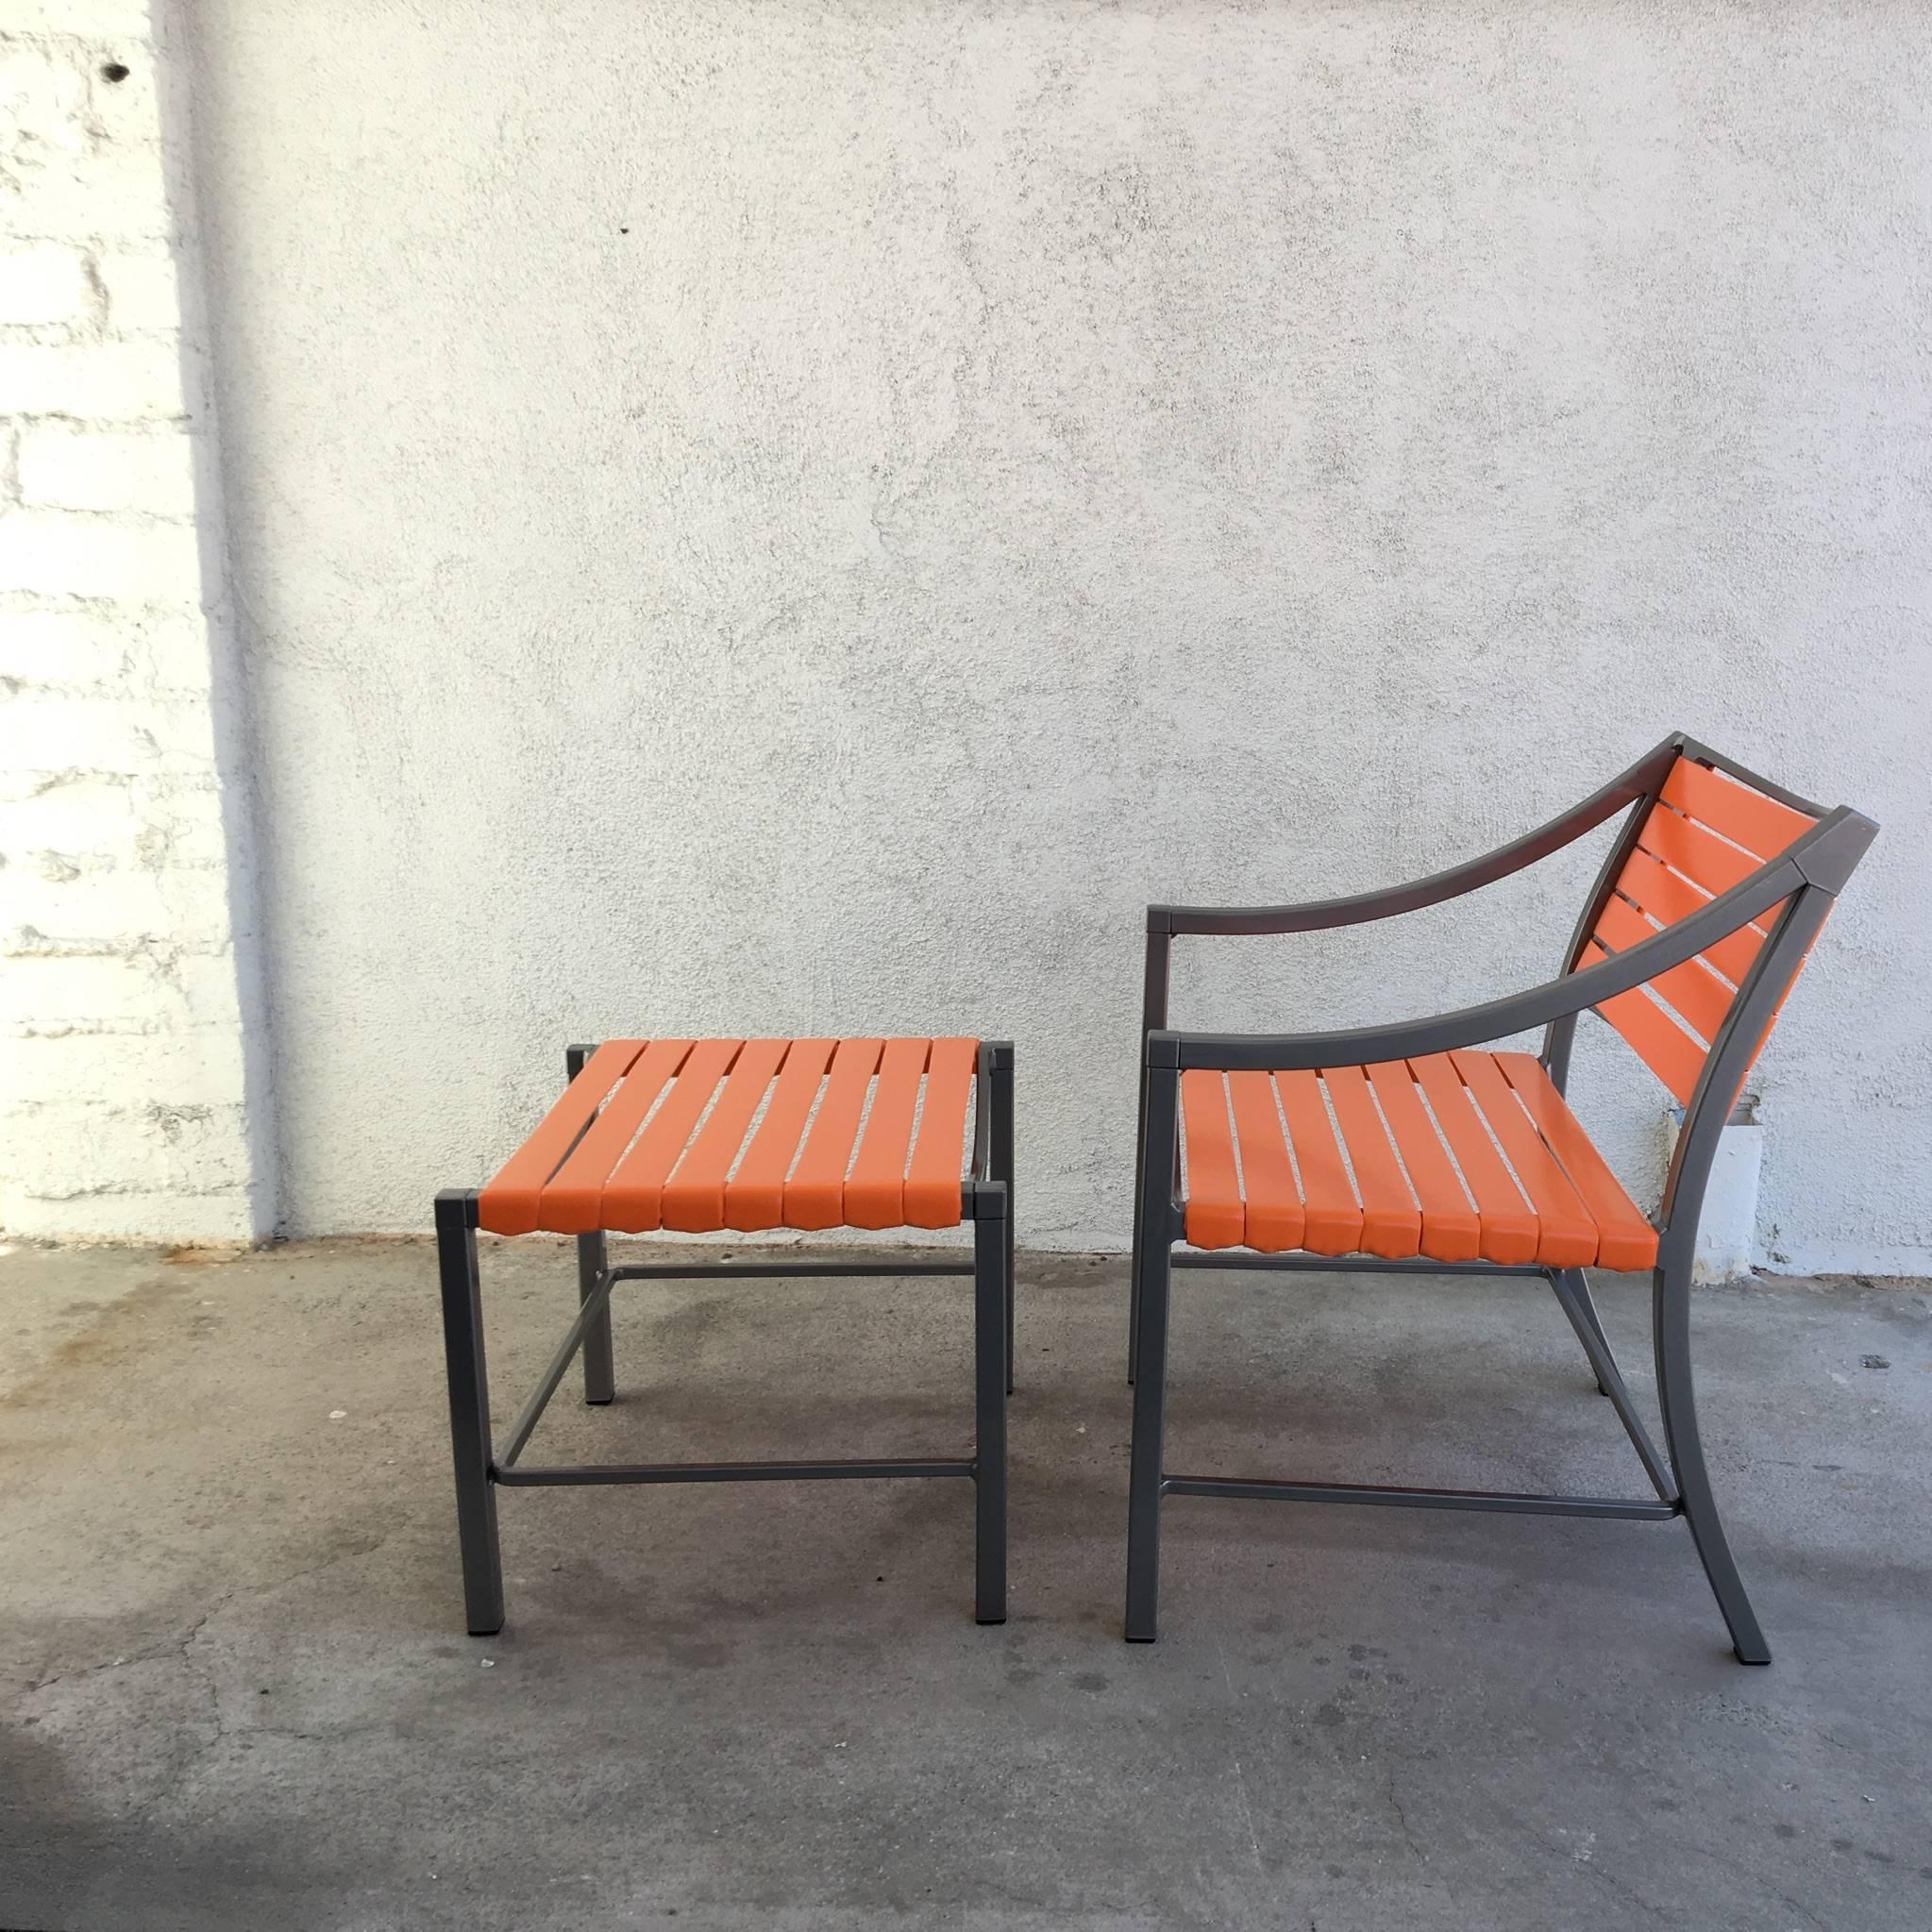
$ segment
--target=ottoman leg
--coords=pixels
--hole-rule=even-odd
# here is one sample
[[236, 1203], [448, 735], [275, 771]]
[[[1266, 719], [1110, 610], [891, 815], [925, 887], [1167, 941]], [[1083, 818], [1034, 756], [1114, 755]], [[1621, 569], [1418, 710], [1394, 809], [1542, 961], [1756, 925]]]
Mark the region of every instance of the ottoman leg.
[[445, 1334], [460, 1543], [468, 1631], [474, 1635], [492, 1635], [502, 1629], [504, 1609], [495, 1488], [488, 1475], [492, 1452], [473, 1197], [458, 1189], [438, 1194], [434, 1207]]
[[996, 1185], [979, 1190], [975, 1223], [975, 1356], [976, 1621], [982, 1624], [1002, 1622], [1006, 1620], [1007, 1571], [1007, 1488], [1006, 1384], [1008, 1357], [1007, 1312], [1010, 1288], [1007, 1202], [1004, 1189]]

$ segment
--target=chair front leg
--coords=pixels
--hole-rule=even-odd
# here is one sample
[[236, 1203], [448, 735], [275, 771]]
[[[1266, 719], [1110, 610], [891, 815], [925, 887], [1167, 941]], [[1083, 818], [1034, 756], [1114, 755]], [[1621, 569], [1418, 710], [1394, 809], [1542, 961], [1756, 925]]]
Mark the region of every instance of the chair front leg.
[[468, 1632], [474, 1635], [496, 1635], [505, 1621], [495, 1487], [489, 1476], [492, 1449], [475, 1225], [475, 1196], [462, 1190], [448, 1190], [436, 1197], [435, 1217], [457, 1500], [458, 1523]]
[[1172, 1247], [1175, 1233], [1171, 1179], [1177, 1146], [1178, 1068], [1149, 1067], [1146, 1074], [1146, 1131], [1137, 1183], [1136, 1242], [1133, 1264], [1134, 1291], [1131, 1344], [1135, 1369], [1131, 1462], [1125, 1637], [1130, 1642], [1151, 1642], [1157, 1636], [1160, 1512], [1163, 1489], [1164, 1398]]
[[1660, 1410], [1668, 1450], [1692, 1537], [1741, 1663], [1764, 1665], [1772, 1661], [1769, 1646], [1753, 1610], [1722, 1528], [1703, 1453], [1695, 1405], [1689, 1338], [1691, 1245], [1687, 1239], [1655, 1270], [1654, 1330]]

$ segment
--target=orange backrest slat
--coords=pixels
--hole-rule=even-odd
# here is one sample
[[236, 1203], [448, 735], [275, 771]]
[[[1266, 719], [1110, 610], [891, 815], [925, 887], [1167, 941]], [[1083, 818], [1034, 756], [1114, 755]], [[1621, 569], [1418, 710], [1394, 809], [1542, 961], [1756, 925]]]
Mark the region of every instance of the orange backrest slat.
[[[1699, 958], [1657, 973], [1647, 983], [1707, 1042], [1714, 1038], [1731, 1006], [1735, 990], [1703, 965]], [[1613, 895], [1599, 921], [1595, 937], [1597, 944], [1612, 951], [1624, 951], [1655, 936], [1657, 932], [1634, 906]]]
[[1245, 1235], [1245, 1219], [1231, 1133], [1224, 1076], [1218, 1071], [1191, 1069], [1182, 1073], [1180, 1084], [1186, 1162], [1184, 1234], [1189, 1244], [1202, 1249], [1240, 1245]]
[[1489, 1053], [1457, 1050], [1449, 1055], [1536, 1210], [1540, 1223], [1537, 1260], [1540, 1265], [1558, 1268], [1590, 1265], [1597, 1259], [1598, 1240], [1596, 1223], [1536, 1129]]
[[[1681, 1103], [1687, 1103], [1702, 1070], [1706, 1050], [1682, 1031], [1639, 987], [1600, 1001], [1594, 1010], [1626, 1040]], [[1609, 954], [1592, 940], [1583, 949], [1580, 966], [1595, 965]]]
[[1727, 891], [1758, 869], [1760, 862], [1752, 855], [1727, 844], [1705, 827], [1660, 804], [1652, 806], [1638, 838], [1641, 848], [1714, 895]]
[[870, 1083], [883, 1050], [883, 1041], [843, 1039], [837, 1046], [816, 1116], [783, 1195], [784, 1226], [808, 1231], [838, 1226], [843, 1218], [846, 1177]]
[[836, 1042], [821, 1038], [790, 1042], [764, 1114], [725, 1189], [725, 1225], [747, 1233], [783, 1226], [783, 1192], [804, 1128]]
[[1322, 1079], [1348, 1153], [1363, 1211], [1361, 1244], [1365, 1252], [1387, 1258], [1409, 1258], [1420, 1252], [1421, 1215], [1395, 1157], [1388, 1135], [1360, 1067], [1323, 1068]]
[[1538, 1244], [1538, 1219], [1498, 1154], [1476, 1108], [1448, 1055], [1436, 1054], [1412, 1059], [1409, 1068], [1427, 1100], [1480, 1216], [1480, 1257], [1504, 1265], [1523, 1265], [1536, 1259]]
[[1245, 1188], [1245, 1246], [1263, 1252], [1285, 1252], [1300, 1246], [1305, 1230], [1305, 1213], [1296, 1184], [1278, 1111], [1274, 1084], [1266, 1072], [1250, 1069], [1228, 1074], [1229, 1094]]
[[1480, 1254], [1481, 1218], [1470, 1202], [1434, 1124], [1423, 1108], [1406, 1062], [1389, 1062], [1369, 1066], [1366, 1070], [1420, 1206], [1421, 1223], [1418, 1251], [1431, 1258], [1447, 1261], [1475, 1260]]
[[649, 1043], [626, 1075], [625, 1081], [544, 1189], [537, 1224], [549, 1232], [584, 1233], [601, 1228], [602, 1194], [613, 1167], [620, 1159], [661, 1091], [676, 1074], [693, 1046], [690, 1040], [660, 1040]]
[[1351, 1186], [1322, 1096], [1320, 1082], [1312, 1070], [1278, 1071], [1275, 1082], [1304, 1194], [1304, 1244], [1311, 1252], [1333, 1255], [1354, 1252], [1360, 1247], [1364, 1216]]
[[747, 1041], [732, 1066], [707, 1118], [663, 1189], [660, 1212], [663, 1227], [682, 1232], [715, 1232], [725, 1227], [725, 1184], [750, 1123], [784, 1057], [789, 1042], [780, 1038]]
[[978, 1067], [979, 1041], [950, 1036], [932, 1041], [916, 1137], [906, 1172], [903, 1194], [905, 1224], [924, 1228], [954, 1227], [961, 1219], [966, 1123]]
[[1662, 799], [1763, 860], [1774, 856], [1814, 827], [1816, 819], [1691, 760], [1680, 756], [1661, 788]]
[[644, 1050], [645, 1043], [636, 1039], [602, 1042], [536, 1128], [481, 1191], [478, 1202], [479, 1225], [486, 1231], [508, 1235], [536, 1231], [544, 1188], [608, 1095]]
[[680, 1067], [673, 1085], [630, 1149], [612, 1169], [603, 1190], [602, 1225], [609, 1230], [639, 1234], [660, 1227], [663, 1189], [720, 1080], [732, 1065], [744, 1043], [734, 1038], [697, 1041]]
[[1493, 1058], [1598, 1225], [1597, 1267], [1617, 1270], [1641, 1269], [1654, 1266], [1658, 1247], [1656, 1232], [1627, 1194], [1554, 1086], [1543, 1066], [1532, 1055], [1518, 1051], [1504, 1051]]
[[871, 1107], [846, 1183], [844, 1214], [847, 1225], [880, 1229], [903, 1225], [904, 1177], [911, 1151], [912, 1136], [930, 1045], [927, 1040], [896, 1038], [885, 1043]]
[[[1708, 904], [1710, 896], [1640, 848], [1633, 851], [1618, 881], [1617, 890], [1659, 922], [1667, 926]], [[1740, 983], [1783, 903], [1717, 942], [1699, 956], [1734, 984]]]

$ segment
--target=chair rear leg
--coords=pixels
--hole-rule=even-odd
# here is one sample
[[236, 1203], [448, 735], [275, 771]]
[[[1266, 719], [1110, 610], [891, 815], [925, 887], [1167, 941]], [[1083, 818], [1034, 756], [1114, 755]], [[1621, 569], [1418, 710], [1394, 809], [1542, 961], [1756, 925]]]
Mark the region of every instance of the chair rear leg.
[[1696, 1414], [1689, 1341], [1690, 1263], [1688, 1254], [1676, 1262], [1659, 1267], [1655, 1277], [1654, 1318], [1659, 1403], [1667, 1444], [1692, 1537], [1741, 1663], [1770, 1664], [1771, 1651], [1753, 1610], [1722, 1525], [1704, 1457]]
[[997, 1194], [1004, 1210], [1003, 1190], [986, 1190], [980, 1195], [975, 1228], [975, 1442], [973, 1470], [976, 1494], [975, 1614], [978, 1623], [1002, 1623], [1007, 1617], [1007, 1453], [1006, 1402], [1009, 1345], [1005, 1318], [1011, 1296], [1009, 1215], [988, 1215], [989, 1194]]
[[492, 1447], [474, 1216], [474, 1196], [452, 1189], [436, 1197], [435, 1218], [457, 1497], [457, 1512], [468, 1632], [474, 1635], [493, 1635], [503, 1627], [504, 1606], [495, 1488], [489, 1474]]
[[1016, 1220], [1014, 1199], [1014, 1074], [1012, 1043], [1000, 1043], [996, 1047], [991, 1070], [990, 1161], [992, 1177], [1004, 1184], [1006, 1192], [1005, 1236], [1005, 1386], [1008, 1395], [1014, 1392], [1016, 1342], [1014, 1251]]
[[[1559, 1301], [1588, 1355], [1592, 1353], [1590, 1336], [1605, 1355], [1614, 1363], [1614, 1353], [1604, 1329], [1584, 1272], [1581, 1268], [1552, 1270], [1552, 1280]], [[1595, 1375], [1599, 1393], [1606, 1397], [1611, 1393], [1600, 1373]]]

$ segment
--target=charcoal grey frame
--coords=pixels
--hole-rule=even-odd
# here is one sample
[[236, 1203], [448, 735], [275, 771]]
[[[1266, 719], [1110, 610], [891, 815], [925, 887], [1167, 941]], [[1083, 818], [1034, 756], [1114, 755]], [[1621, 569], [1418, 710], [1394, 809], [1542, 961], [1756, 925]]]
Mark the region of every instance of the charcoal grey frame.
[[[827, 1261], [680, 1262], [611, 1267], [603, 1231], [578, 1236], [579, 1312], [498, 1449], [493, 1447], [478, 1250], [478, 1191], [453, 1188], [436, 1195], [435, 1217], [466, 1621], [471, 1635], [496, 1635], [506, 1621], [496, 1494], [498, 1487], [968, 1476], [975, 1484], [975, 1618], [981, 1624], [1005, 1621], [1007, 1596], [1007, 1398], [1013, 1387], [1014, 1256], [1012, 1206], [1014, 1154], [1013, 1047], [1002, 1041], [981, 1043], [976, 1072], [976, 1123], [969, 1176], [962, 1182], [962, 1220], [974, 1228], [970, 1260]], [[614, 1400], [614, 1374], [609, 1301], [615, 1285], [636, 1280], [913, 1276], [970, 1276], [974, 1282], [975, 1434], [970, 1458], [748, 1461], [707, 1464], [523, 1466], [518, 1458], [574, 1358], [582, 1354], [585, 1403], [599, 1406]], [[574, 1081], [596, 1048], [578, 1044], [566, 1051], [567, 1079]]]
[[[1871, 820], [1842, 805], [1827, 812], [1680, 733], [1674, 733], [1589, 798], [1536, 830], [1475, 860], [1394, 888], [1300, 905], [1256, 908], [1155, 905], [1148, 911], [1129, 1366], [1134, 1399], [1125, 1638], [1151, 1642], [1157, 1635], [1160, 1510], [1164, 1496], [1183, 1495], [1652, 1520], [1686, 1519], [1740, 1662], [1768, 1664], [1771, 1655], [1722, 1530], [1701, 1444], [1690, 1362], [1689, 1295], [1695, 1236], [1719, 1138], [1766, 1027], [1823, 920], [1878, 829]], [[1187, 1068], [1284, 1070], [1369, 1064], [1475, 1046], [1541, 1025], [1540, 1060], [1559, 1092], [1566, 1089], [1576, 1018], [1584, 1010], [1653, 979], [1782, 902], [1783, 908], [1741, 984], [1688, 1100], [1656, 1221], [1661, 1243], [1653, 1275], [1653, 1344], [1665, 1450], [1660, 1453], [1634, 1406], [1580, 1268], [1186, 1250], [1179, 1183], [1179, 1080]], [[1521, 1275], [1549, 1281], [1656, 1493], [1634, 1500], [1175, 1474], [1163, 1466], [1163, 1429], [1171, 1274], [1174, 1268]], [[1180, 1032], [1168, 1029], [1169, 966], [1177, 935], [1286, 934], [1340, 928], [1438, 904], [1498, 881], [1562, 848], [1621, 812], [1629, 812], [1573, 931], [1558, 977], [1542, 985], [1462, 1011], [1385, 1026], [1276, 1036]], [[1733, 776], [1819, 821], [1806, 834], [1706, 906], [1637, 945], [1579, 970], [1576, 964], [1637, 839], [1643, 816], [1680, 755]]]

